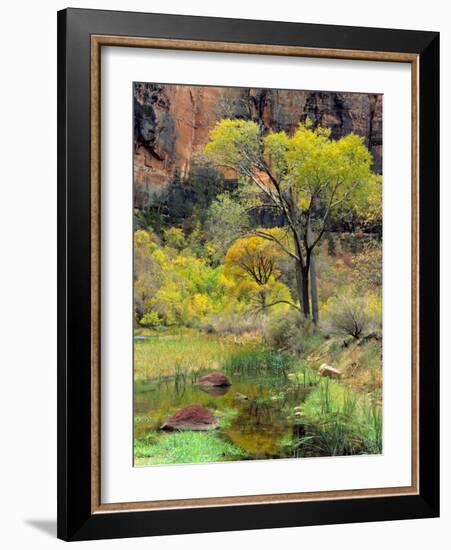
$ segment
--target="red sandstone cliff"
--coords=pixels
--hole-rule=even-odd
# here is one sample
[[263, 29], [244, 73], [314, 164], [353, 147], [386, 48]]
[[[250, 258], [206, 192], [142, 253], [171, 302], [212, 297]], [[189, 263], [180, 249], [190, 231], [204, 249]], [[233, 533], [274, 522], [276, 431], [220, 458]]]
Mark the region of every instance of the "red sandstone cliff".
[[317, 92], [290, 90], [274, 90], [243, 88], [230, 88], [136, 83], [134, 87], [134, 183], [135, 207], [144, 208], [154, 193], [160, 193], [177, 174], [182, 180], [188, 176], [193, 160], [193, 155], [207, 143], [209, 132], [218, 120], [227, 116], [237, 116], [260, 121], [266, 129], [283, 130], [292, 133], [300, 121], [310, 118], [313, 122], [331, 128], [333, 138], [338, 138], [350, 132], [363, 136], [374, 158], [374, 170], [382, 172], [382, 95], [329, 92]]

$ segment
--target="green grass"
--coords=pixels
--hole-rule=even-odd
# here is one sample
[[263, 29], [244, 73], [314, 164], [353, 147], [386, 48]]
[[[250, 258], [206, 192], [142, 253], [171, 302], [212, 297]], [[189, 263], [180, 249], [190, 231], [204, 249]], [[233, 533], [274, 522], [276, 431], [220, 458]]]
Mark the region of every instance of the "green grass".
[[247, 456], [246, 452], [233, 444], [222, 439], [214, 433], [208, 432], [201, 432], [188, 431], [184, 432], [175, 432], [167, 434], [152, 434], [146, 438], [135, 440], [134, 453], [136, 465], [175, 464], [201, 463], [243, 459]]
[[241, 375], [239, 376], [255, 376], [280, 377], [287, 378], [289, 370], [293, 363], [293, 358], [287, 354], [265, 348], [261, 349], [243, 348], [227, 356], [222, 364], [225, 372]]
[[289, 378], [298, 385], [302, 386], [306, 388], [317, 385], [322, 378], [302, 359], [294, 360], [291, 366], [291, 371], [288, 375]]
[[144, 379], [186, 375], [207, 370], [219, 369], [226, 358], [238, 351], [252, 350], [254, 343], [248, 343], [240, 345], [227, 339], [188, 330], [181, 330], [174, 333], [153, 334], [148, 340], [134, 340], [134, 364], [135, 382]]
[[[156, 379], [173, 376], [181, 378], [183, 383], [189, 378], [195, 381], [198, 373], [218, 369], [223, 369], [229, 373], [238, 373], [244, 376], [264, 376], [285, 377], [293, 364], [293, 358], [287, 354], [266, 348], [258, 347], [257, 343], [253, 341], [238, 344], [230, 339], [188, 330], [173, 333], [155, 334], [147, 340], [139, 340], [134, 342], [135, 382], [139, 391], [141, 384], [151, 378]], [[142, 391], [150, 389], [146, 386]]]
[[306, 334], [303, 341], [304, 351], [303, 355], [306, 357], [311, 353], [318, 349], [324, 341], [324, 336], [318, 329], [310, 334]]
[[[224, 399], [229, 401], [224, 409], [217, 412], [220, 430], [212, 432], [184, 432], [168, 434], [155, 431], [173, 410], [181, 407], [186, 399], [192, 400], [196, 379], [206, 371], [221, 370], [242, 384], [251, 385], [239, 391], [250, 397], [249, 404], [256, 413], [276, 403], [288, 420], [300, 425], [301, 437], [286, 436], [284, 446], [292, 448], [293, 456], [335, 456], [382, 453], [382, 410], [380, 406], [380, 351], [377, 343], [369, 342], [344, 346], [342, 338], [325, 340], [316, 334], [309, 335], [306, 348], [310, 355], [298, 356], [269, 348], [256, 341], [239, 342], [230, 338], [201, 333], [190, 328], [160, 333], [149, 332], [148, 339], [135, 341], [135, 395], [139, 398], [141, 392], [149, 392], [149, 399], [159, 402], [152, 414], [135, 415], [135, 457], [137, 465], [209, 462], [240, 459], [248, 457], [244, 451], [221, 437], [220, 432], [229, 429], [240, 409], [232, 398], [237, 386]], [[324, 361], [340, 368], [344, 375], [340, 381], [326, 379], [318, 375], [317, 368]], [[214, 398], [200, 394], [206, 401], [206, 407], [215, 408]], [[263, 384], [272, 390], [263, 394], [261, 388]], [[173, 404], [175, 393], [177, 397], [177, 407]], [[297, 406], [294, 412], [293, 401]]]
[[324, 378], [307, 398], [302, 408], [302, 422], [305, 427], [305, 435], [296, 444], [299, 456], [337, 456], [361, 454], [377, 454], [382, 452], [382, 409], [359, 393], [340, 384]]
[[139, 380], [135, 380], [135, 384], [134, 389], [135, 393], [139, 393], [152, 391], [156, 391], [157, 389], [157, 382], [154, 380], [142, 380], [137, 379]]
[[223, 430], [229, 427], [233, 422], [239, 414], [239, 410], [231, 407], [227, 407], [218, 412], [219, 428]]

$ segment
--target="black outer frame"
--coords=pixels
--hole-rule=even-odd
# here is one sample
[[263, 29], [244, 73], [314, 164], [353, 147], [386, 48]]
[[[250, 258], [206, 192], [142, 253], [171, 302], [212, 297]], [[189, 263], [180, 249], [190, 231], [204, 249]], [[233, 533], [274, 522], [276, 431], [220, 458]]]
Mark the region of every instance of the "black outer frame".
[[[70, 8], [58, 12], [58, 537], [64, 540], [81, 540], [311, 525], [436, 517], [439, 513], [439, 33], [431, 32], [337, 26], [77, 9]], [[420, 336], [419, 495], [212, 507], [91, 514], [91, 315], [90, 142], [90, 38], [92, 34], [263, 44], [418, 54], [420, 59], [419, 104], [419, 174]]]

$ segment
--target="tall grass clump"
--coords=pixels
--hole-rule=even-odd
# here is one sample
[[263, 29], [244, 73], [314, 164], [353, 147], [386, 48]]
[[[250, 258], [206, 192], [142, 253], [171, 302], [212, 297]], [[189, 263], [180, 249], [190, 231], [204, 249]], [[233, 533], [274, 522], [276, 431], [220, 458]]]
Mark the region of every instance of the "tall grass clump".
[[304, 403], [302, 423], [304, 427], [304, 434], [295, 445], [297, 456], [339, 456], [361, 454], [377, 454], [382, 452], [382, 412], [380, 408], [355, 392], [325, 378], [318, 385], [309, 395]]
[[382, 409], [373, 403], [364, 409], [365, 421], [364, 425], [366, 430], [364, 432], [366, 445], [369, 454], [380, 454], [383, 450], [383, 432]]
[[281, 352], [267, 349], [256, 348], [254, 349], [241, 349], [230, 355], [224, 360], [223, 365], [224, 371], [232, 374], [250, 377], [259, 376], [282, 377], [287, 378], [290, 369], [293, 363], [293, 358], [290, 356]]
[[189, 330], [161, 334], [145, 340], [134, 341], [134, 370], [135, 382], [151, 378], [160, 379], [179, 375], [180, 379], [184, 374], [220, 368], [224, 359], [238, 350], [252, 348], [252, 343], [237, 346], [234, 342], [211, 335], [203, 334]]

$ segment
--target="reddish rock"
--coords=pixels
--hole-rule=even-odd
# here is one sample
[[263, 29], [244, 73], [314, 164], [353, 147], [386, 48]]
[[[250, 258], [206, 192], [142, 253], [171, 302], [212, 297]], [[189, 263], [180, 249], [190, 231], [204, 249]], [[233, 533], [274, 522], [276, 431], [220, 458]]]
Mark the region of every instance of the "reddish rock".
[[210, 373], [199, 378], [198, 383], [199, 386], [210, 387], [226, 387], [231, 386], [231, 381], [225, 375], [217, 371], [215, 371]]
[[183, 408], [168, 418], [168, 419], [160, 429], [171, 431], [174, 430], [189, 430], [198, 431], [216, 428], [218, 424], [214, 415], [206, 408], [196, 404], [193, 404]]
[[[136, 208], [146, 208], [154, 195], [160, 194], [175, 178], [186, 179], [195, 163], [195, 154], [201, 151], [209, 139], [209, 133], [217, 121], [225, 117], [237, 117], [259, 121], [266, 130], [284, 130], [292, 135], [300, 121], [310, 118], [315, 125], [320, 124], [331, 129], [331, 137], [335, 140], [352, 131], [363, 137], [374, 158], [374, 168], [376, 172], [382, 172], [382, 95], [332, 92], [314, 92], [298, 90], [278, 90], [247, 88], [230, 88], [134, 83], [134, 141], [135, 145], [134, 164], [134, 200]], [[226, 179], [235, 175], [224, 172]]]

